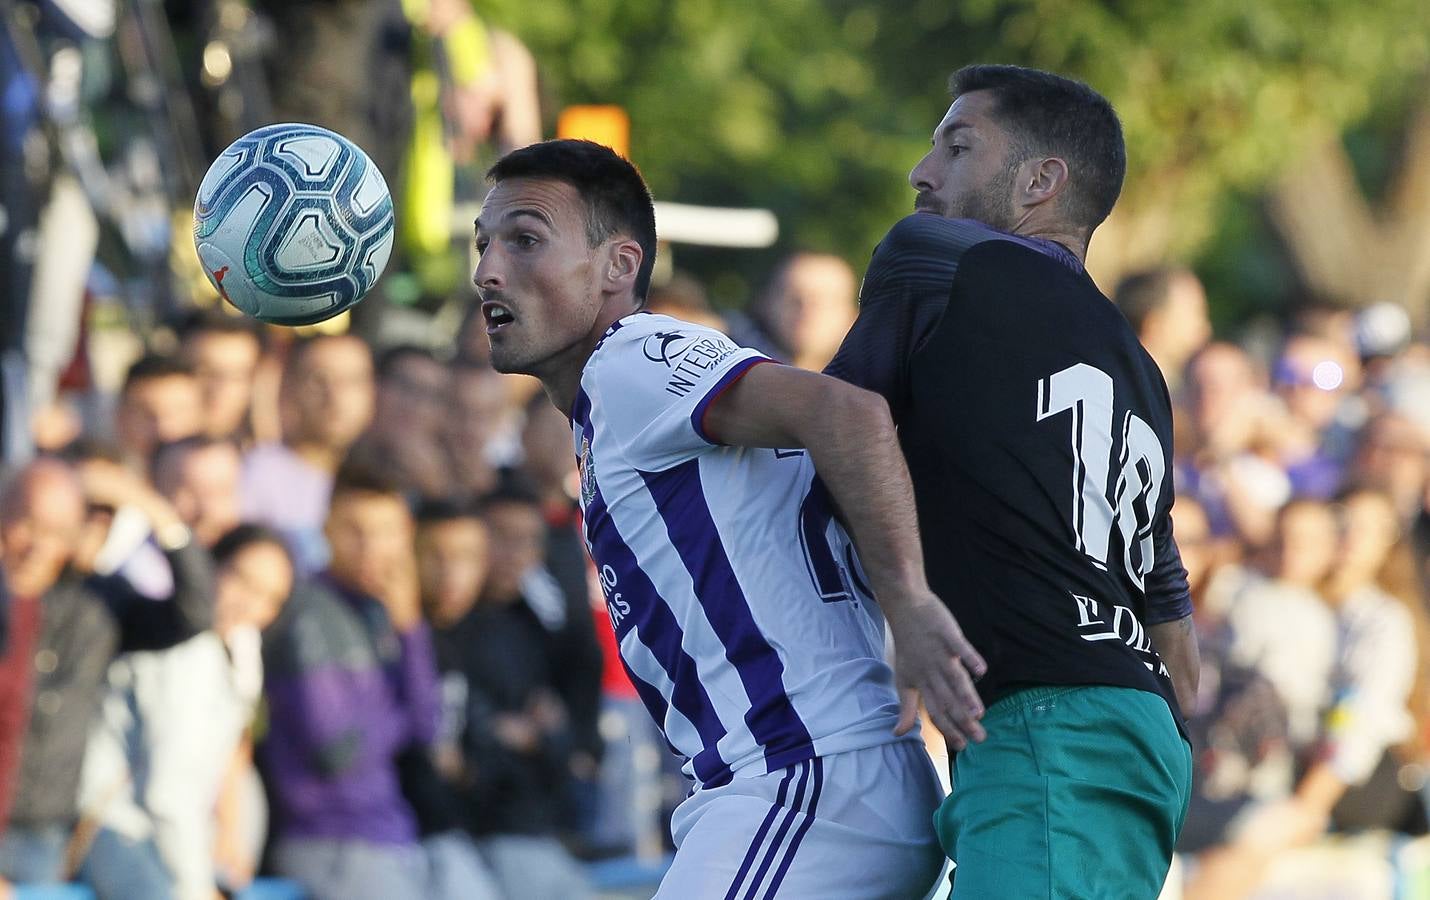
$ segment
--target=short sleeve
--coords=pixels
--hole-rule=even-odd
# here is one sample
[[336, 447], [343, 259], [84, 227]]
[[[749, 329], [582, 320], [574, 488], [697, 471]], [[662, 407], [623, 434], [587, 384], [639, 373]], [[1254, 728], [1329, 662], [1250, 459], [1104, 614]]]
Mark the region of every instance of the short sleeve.
[[772, 360], [755, 350], [741, 347], [720, 332], [668, 319], [658, 328], [624, 329], [600, 351], [600, 360], [583, 382], [602, 433], [620, 444], [631, 466], [648, 471], [663, 471], [719, 444], [705, 431], [704, 418], [711, 404], [756, 365]]

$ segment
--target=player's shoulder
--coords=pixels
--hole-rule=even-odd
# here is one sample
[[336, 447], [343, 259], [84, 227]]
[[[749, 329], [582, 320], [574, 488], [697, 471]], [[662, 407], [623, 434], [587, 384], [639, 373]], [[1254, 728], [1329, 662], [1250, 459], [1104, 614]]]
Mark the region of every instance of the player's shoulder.
[[717, 336], [729, 341], [725, 335], [713, 328], [662, 314], [643, 312], [637, 312], [622, 318], [613, 324], [601, 341], [601, 346], [629, 347], [641, 343], [654, 334], [679, 334], [685, 336]]
[[597, 345], [587, 370], [639, 364], [640, 360], [667, 368], [673, 367], [686, 352], [696, 345], [713, 346], [734, 351], [740, 346], [726, 335], [715, 329], [662, 314], [636, 313], [615, 322]]
[[913, 213], [894, 223], [879, 244], [875, 254], [893, 258], [909, 256], [939, 259], [955, 258], [977, 244], [992, 240], [1006, 239], [1010, 236], [972, 219], [951, 219], [927, 213]]
[[660, 314], [638, 313], [619, 320], [611, 326], [598, 344], [583, 374], [583, 385], [590, 393], [601, 393], [603, 388], [625, 394], [633, 379], [660, 381], [679, 369], [689, 355], [699, 356], [700, 368], [708, 368], [740, 350], [740, 345], [717, 329]]

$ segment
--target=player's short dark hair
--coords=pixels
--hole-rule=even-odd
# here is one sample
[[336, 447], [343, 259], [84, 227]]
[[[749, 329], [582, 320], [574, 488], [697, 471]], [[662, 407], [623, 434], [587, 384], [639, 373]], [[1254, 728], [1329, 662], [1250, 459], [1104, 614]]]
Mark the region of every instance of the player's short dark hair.
[[120, 393], [121, 397], [127, 394], [142, 383], [173, 377], [196, 378], [195, 371], [189, 363], [179, 357], [166, 354], [148, 353], [133, 363], [127, 370]]
[[228, 314], [215, 307], [206, 307], [191, 309], [179, 319], [175, 326], [175, 332], [181, 343], [205, 334], [247, 336], [256, 341], [261, 350], [266, 348], [266, 335], [261, 325], [254, 320], [244, 316]]
[[977, 91], [989, 91], [995, 100], [994, 113], [1015, 142], [1015, 151], [1025, 159], [1034, 155], [1055, 156], [1064, 160], [1070, 168], [1067, 210], [1076, 225], [1092, 230], [1108, 217], [1120, 193], [1126, 169], [1126, 152], [1120, 121], [1107, 99], [1084, 83], [1047, 72], [1009, 65], [969, 65], [951, 75], [948, 88], [954, 98]]
[[1188, 275], [1187, 270], [1176, 267], [1158, 267], [1137, 272], [1123, 278], [1116, 287], [1113, 298], [1114, 303], [1128, 321], [1134, 332], [1140, 334], [1147, 317], [1164, 307], [1167, 303], [1177, 280]]
[[638, 303], [645, 304], [657, 250], [654, 210], [650, 191], [636, 167], [609, 148], [591, 141], [562, 139], [539, 142], [508, 153], [489, 169], [486, 178], [495, 185], [506, 179], [522, 177], [555, 179], [571, 184], [585, 201], [587, 208], [586, 222], [588, 243], [594, 247], [616, 234], [624, 234], [635, 240], [644, 252], [633, 292]]
[[419, 359], [441, 365], [441, 361], [437, 357], [430, 349], [416, 344], [400, 344], [384, 350], [377, 358], [375, 366], [375, 375], [380, 379], [388, 377], [400, 363], [407, 359]]
[[290, 566], [292, 562], [291, 553], [283, 537], [278, 531], [263, 525], [252, 523], [244, 523], [233, 528], [219, 538], [210, 551], [215, 565], [222, 566], [234, 558], [240, 552], [248, 547], [259, 544], [268, 544], [278, 547], [289, 558]]

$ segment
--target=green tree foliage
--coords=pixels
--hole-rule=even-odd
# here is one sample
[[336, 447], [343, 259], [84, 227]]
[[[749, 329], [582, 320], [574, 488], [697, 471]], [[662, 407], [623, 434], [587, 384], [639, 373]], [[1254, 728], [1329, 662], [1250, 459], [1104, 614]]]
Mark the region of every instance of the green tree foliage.
[[1080, 77], [1109, 95], [1124, 119], [1132, 166], [1121, 215], [1126, 227], [1153, 221], [1139, 256], [1188, 255], [1207, 241], [1217, 211], [1228, 192], [1253, 192], [1279, 174], [1316, 135], [1338, 132], [1421, 86], [1430, 56], [1430, 19], [1423, 0], [1242, 0], [909, 0], [897, 3], [847, 0], [482, 0], [482, 11], [526, 40], [538, 57], [552, 110], [576, 102], [623, 104], [633, 117], [632, 152], [662, 199], [773, 207], [782, 220], [782, 246], [838, 251], [861, 268], [875, 241], [911, 204], [904, 175], [922, 153], [947, 101], [943, 86], [948, 72], [966, 63], [1000, 61], [1041, 67]]

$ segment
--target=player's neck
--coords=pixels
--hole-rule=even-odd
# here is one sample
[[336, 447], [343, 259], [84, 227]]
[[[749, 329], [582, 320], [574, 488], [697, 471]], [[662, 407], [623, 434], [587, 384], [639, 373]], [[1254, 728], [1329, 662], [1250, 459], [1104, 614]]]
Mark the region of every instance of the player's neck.
[[1080, 233], [1056, 228], [1039, 227], [1030, 225], [1025, 225], [1013, 230], [1015, 234], [1027, 237], [1054, 242], [1065, 248], [1077, 258], [1079, 262], [1085, 264], [1088, 244], [1088, 237]]
[[532, 372], [539, 378], [548, 397], [556, 408], [569, 418], [580, 390], [580, 382], [587, 362], [603, 338], [615, 322], [637, 311], [636, 306], [623, 303], [606, 303], [585, 339], [551, 361], [544, 371]]
[[1010, 230], [1013, 234], [1057, 243], [1074, 255], [1080, 263], [1085, 263], [1090, 235], [1081, 229], [1071, 227], [1049, 215], [1044, 206], [1029, 207]]

